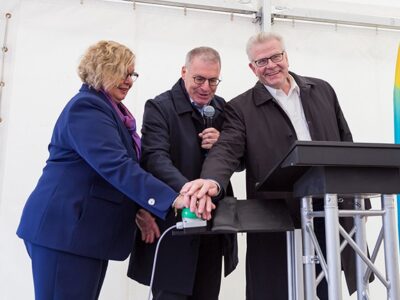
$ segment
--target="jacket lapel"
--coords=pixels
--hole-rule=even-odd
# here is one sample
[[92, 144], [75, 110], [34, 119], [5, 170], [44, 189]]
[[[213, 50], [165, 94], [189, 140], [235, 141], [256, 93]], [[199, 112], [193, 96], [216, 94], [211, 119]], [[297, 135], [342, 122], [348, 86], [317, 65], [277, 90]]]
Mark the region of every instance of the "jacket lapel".
[[294, 73], [290, 72], [300, 89], [300, 99], [308, 126], [310, 134], [312, 140], [315, 140], [317, 138], [312, 120], [313, 120], [310, 108], [310, 104], [311, 104], [313, 100], [311, 96], [311, 87], [313, 84], [305, 78], [297, 75]]
[[204, 125], [204, 121], [200, 113], [192, 105], [188, 94], [187, 93], [182, 79], [179, 79], [177, 83], [173, 87], [171, 90], [172, 96], [173, 101], [176, 108], [176, 110], [179, 115], [183, 115], [189, 113], [191, 114], [192, 121], [196, 128], [197, 132], [201, 132]]
[[[311, 139], [313, 140], [317, 139], [313, 125], [312, 119], [312, 115], [310, 109], [310, 104], [313, 100], [311, 96], [311, 86], [314, 84], [306, 79], [306, 78], [299, 76], [292, 72], [289, 72], [294, 79], [298, 85], [300, 89], [300, 99], [303, 109], [307, 123], [309, 128]], [[259, 106], [270, 101], [274, 101], [274, 98], [259, 80], [254, 87], [254, 95], [253, 100], [256, 106]], [[290, 124], [292, 126], [291, 121]]]
[[215, 111], [214, 119], [217, 119], [223, 111], [224, 108], [223, 107], [224, 103], [222, 101], [220, 102], [216, 101], [215, 97], [211, 100], [210, 105], [214, 107]]
[[133, 142], [133, 140], [126, 127], [123, 123], [116, 111], [114, 109], [109, 101], [103, 93], [95, 91], [95, 90], [90, 88], [86, 86], [86, 87], [81, 89], [84, 91], [87, 91], [96, 95], [103, 101], [107, 104], [111, 111], [115, 120], [116, 120], [122, 140], [127, 150], [130, 157], [137, 161], [137, 157]]
[[273, 98], [272, 96], [262, 83], [259, 80], [254, 87], [253, 90], [254, 95], [253, 96], [253, 100], [255, 105], [258, 106], [273, 100]]

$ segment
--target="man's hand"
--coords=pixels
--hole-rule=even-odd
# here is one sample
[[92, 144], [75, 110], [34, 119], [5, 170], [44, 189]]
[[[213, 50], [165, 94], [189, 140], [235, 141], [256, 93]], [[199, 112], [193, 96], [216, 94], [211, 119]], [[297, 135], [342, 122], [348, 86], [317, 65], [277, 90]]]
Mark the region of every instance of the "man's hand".
[[211, 197], [207, 195], [207, 194], [200, 198], [199, 198], [197, 194], [193, 194], [195, 195], [191, 196], [190, 209], [191, 211], [195, 212], [197, 217], [206, 220], [210, 220], [211, 218], [211, 213], [216, 207], [214, 203], [212, 201]]
[[160, 237], [160, 231], [155, 219], [150, 213], [143, 209], [139, 209], [136, 215], [135, 221], [137, 225], [141, 232], [141, 236], [142, 240], [146, 243], [153, 243], [156, 239]]
[[210, 180], [202, 179], [198, 179], [193, 181], [186, 183], [182, 188], [180, 193], [184, 195], [185, 203], [188, 203], [191, 211], [196, 213], [197, 216], [207, 220], [211, 219], [211, 211], [216, 208], [214, 203], [212, 203], [211, 197], [218, 195], [219, 191], [218, 185], [214, 181]]
[[199, 136], [202, 140], [201, 147], [204, 149], [211, 149], [218, 139], [220, 135], [220, 132], [216, 129], [212, 127], [204, 129], [200, 134], [199, 132]]
[[184, 195], [185, 198], [193, 196], [196, 192], [198, 198], [202, 198], [203, 196], [207, 194], [211, 197], [213, 197], [217, 196], [219, 192], [219, 188], [215, 181], [207, 179], [197, 179], [186, 183], [182, 188], [180, 192], [180, 193]]
[[172, 205], [174, 208], [179, 209], [188, 208], [190, 204], [190, 200], [189, 200], [184, 197], [183, 193], [180, 193], [174, 201]]

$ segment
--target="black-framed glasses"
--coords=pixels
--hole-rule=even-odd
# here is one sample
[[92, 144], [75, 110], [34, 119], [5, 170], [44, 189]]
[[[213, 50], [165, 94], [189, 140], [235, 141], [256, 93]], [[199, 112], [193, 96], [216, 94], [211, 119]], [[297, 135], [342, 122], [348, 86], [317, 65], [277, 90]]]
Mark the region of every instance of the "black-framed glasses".
[[131, 72], [133, 73], [128, 73], [125, 78], [125, 80], [128, 80], [130, 77], [134, 83], [135, 82], [139, 76], [140, 75], [136, 72]]
[[201, 76], [193, 76], [194, 83], [198, 85], [202, 85], [203, 84], [207, 81], [208, 81], [209, 86], [216, 86], [222, 81], [218, 78], [205, 78]]
[[258, 67], [262, 67], [267, 65], [270, 59], [273, 63], [278, 63], [282, 61], [283, 60], [283, 56], [285, 51], [280, 52], [282, 53], [278, 53], [273, 55], [269, 57], [266, 57], [253, 61], [256, 66]]

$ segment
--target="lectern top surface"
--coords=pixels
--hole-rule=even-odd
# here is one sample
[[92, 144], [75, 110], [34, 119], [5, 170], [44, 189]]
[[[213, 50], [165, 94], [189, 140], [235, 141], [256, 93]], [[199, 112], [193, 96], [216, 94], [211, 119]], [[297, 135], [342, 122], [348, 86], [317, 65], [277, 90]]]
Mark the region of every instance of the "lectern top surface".
[[292, 146], [288, 152], [279, 163], [280, 167], [295, 166], [352, 166], [375, 167], [400, 167], [400, 145], [396, 144], [372, 143], [333, 142], [331, 141], [296, 141]]
[[257, 187], [257, 190], [284, 191], [292, 191], [292, 185], [312, 167], [353, 169], [351, 168], [366, 168], [381, 169], [390, 168], [392, 169], [400, 167], [400, 145], [395, 144], [373, 143], [331, 142], [333, 141], [296, 141], [282, 158], [260, 183]]

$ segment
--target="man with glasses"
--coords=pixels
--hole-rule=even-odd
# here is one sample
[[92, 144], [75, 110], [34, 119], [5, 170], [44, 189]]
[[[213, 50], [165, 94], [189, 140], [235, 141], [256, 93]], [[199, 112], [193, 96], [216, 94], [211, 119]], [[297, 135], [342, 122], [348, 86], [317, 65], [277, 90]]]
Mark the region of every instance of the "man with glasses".
[[[201, 178], [186, 185], [182, 192], [187, 192], [187, 197], [196, 193], [200, 198], [205, 191], [211, 196], [216, 196], [217, 191], [222, 193], [238, 162], [244, 159], [246, 170], [247, 199], [263, 199], [280, 198], [286, 201], [292, 215], [296, 227], [300, 226], [299, 199], [291, 199], [286, 195], [269, 192], [260, 192], [256, 190], [256, 184], [261, 181], [278, 162], [296, 140], [343, 141], [352, 141], [352, 136], [333, 88], [325, 81], [316, 78], [304, 77], [289, 71], [288, 55], [281, 37], [275, 34], [262, 32], [250, 38], [246, 50], [250, 61], [249, 66], [252, 71], [259, 79], [255, 86], [227, 103], [225, 110], [225, 119], [219, 140], [205, 160], [201, 174]], [[285, 233], [255, 233], [247, 235], [246, 277], [247, 281], [246, 292], [246, 300], [279, 300], [288, 298], [286, 248]], [[350, 292], [355, 292], [354, 255], [348, 246], [343, 253], [342, 262]], [[315, 227], [320, 242], [323, 249], [325, 242], [322, 218], [316, 218]], [[319, 286], [318, 295], [320, 299], [327, 299], [326, 285], [324, 280]], [[352, 222], [348, 217], [342, 224], [349, 231], [352, 227]], [[322, 209], [323, 204], [320, 200], [313, 204], [315, 209]], [[352, 204], [345, 201], [341, 204], [342, 208], [351, 209]]]
[[[171, 89], [146, 102], [142, 130], [142, 166], [147, 170], [179, 192], [184, 184], [199, 177], [203, 162], [209, 150], [219, 138], [219, 132], [223, 121], [222, 114], [225, 104], [223, 99], [215, 95], [220, 79], [221, 60], [218, 52], [208, 47], [193, 48], [187, 55], [185, 64], [181, 71], [181, 77]], [[153, 287], [153, 299], [162, 300], [218, 300], [221, 280], [222, 256], [225, 256], [225, 276], [232, 272], [237, 263], [237, 244], [235, 235], [172, 236], [169, 232], [160, 245]], [[163, 231], [181, 220], [180, 216], [169, 215], [166, 221], [156, 220], [146, 211], [140, 210], [135, 220], [141, 229], [141, 236], [137, 236], [131, 257], [128, 276], [141, 283], [149, 285], [156, 244], [155, 241]], [[203, 111], [208, 104], [215, 109], [211, 127], [207, 128]]]

